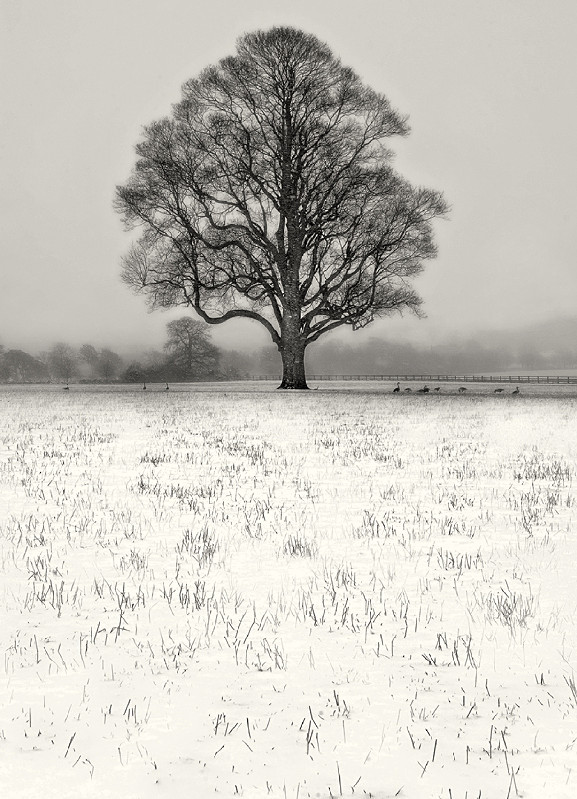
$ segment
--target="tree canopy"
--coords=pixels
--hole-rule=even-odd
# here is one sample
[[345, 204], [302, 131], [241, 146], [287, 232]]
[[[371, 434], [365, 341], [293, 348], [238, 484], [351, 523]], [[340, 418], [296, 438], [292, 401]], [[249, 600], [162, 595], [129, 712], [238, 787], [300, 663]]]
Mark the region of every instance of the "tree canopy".
[[213, 378], [218, 376], [219, 351], [211, 341], [205, 324], [187, 317], [183, 317], [172, 321], [167, 324], [168, 339], [163, 347], [168, 355], [167, 367], [170, 374], [182, 380], [195, 380]]
[[51, 376], [57, 379], [69, 381], [73, 377], [77, 362], [77, 355], [71, 346], [63, 342], [58, 342], [52, 346], [46, 355], [46, 359]]
[[38, 359], [24, 351], [16, 349], [12, 349], [5, 351], [0, 347], [0, 382], [46, 382], [49, 378], [49, 374], [47, 366]]
[[238, 317], [252, 319], [265, 326], [283, 358], [283, 388], [306, 388], [304, 358], [306, 346], [342, 324], [361, 329], [377, 317], [408, 309], [420, 314], [421, 300], [410, 281], [423, 270], [423, 262], [436, 254], [431, 221], [447, 211], [441, 193], [412, 185], [393, 170], [389, 138], [408, 134], [407, 120], [393, 109], [385, 96], [368, 87], [316, 37], [285, 26], [247, 34], [238, 41], [236, 55], [227, 57], [186, 83], [171, 116], [148, 125], [136, 149], [137, 159], [131, 178], [117, 189], [116, 205], [129, 228], [138, 228], [141, 234], [124, 259], [123, 278], [130, 286], [146, 295], [152, 307], [189, 306], [206, 322], [214, 324]]

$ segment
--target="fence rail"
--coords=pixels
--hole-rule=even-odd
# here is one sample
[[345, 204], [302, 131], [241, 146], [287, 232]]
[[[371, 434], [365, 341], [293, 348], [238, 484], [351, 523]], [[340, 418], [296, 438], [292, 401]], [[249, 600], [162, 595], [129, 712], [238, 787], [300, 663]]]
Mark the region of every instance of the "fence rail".
[[[313, 375], [306, 375], [309, 381], [395, 381], [440, 382], [483, 383], [513, 383], [520, 384], [524, 383], [553, 384], [577, 384], [577, 375], [566, 376], [512, 375], [451, 375], [429, 374], [408, 375], [404, 374], [378, 375], [373, 374], [345, 375]], [[257, 381], [277, 381], [281, 379], [280, 375], [253, 375], [242, 379]]]

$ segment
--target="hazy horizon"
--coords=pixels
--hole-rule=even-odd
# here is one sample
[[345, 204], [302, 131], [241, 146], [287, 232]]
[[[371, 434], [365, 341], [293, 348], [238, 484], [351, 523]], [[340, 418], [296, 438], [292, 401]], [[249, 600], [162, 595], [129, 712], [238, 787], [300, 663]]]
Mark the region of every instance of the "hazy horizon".
[[[54, 4], [1, 0], [0, 85], [3, 113], [0, 129], [0, 163], [3, 176], [0, 209], [3, 226], [0, 284], [0, 344], [36, 352], [59, 340], [76, 346], [86, 342], [125, 351], [162, 348], [166, 323], [187, 310], [148, 313], [143, 298], [135, 296], [120, 281], [120, 260], [130, 241], [111, 205], [115, 186], [128, 178], [142, 127], [167, 113], [180, 96], [181, 83], [234, 50], [236, 38], [248, 31], [286, 23], [315, 34], [372, 87], [383, 92], [400, 111], [409, 115], [412, 132], [406, 140], [392, 140], [398, 170], [413, 182], [443, 191], [452, 208], [448, 220], [435, 224], [439, 254], [415, 284], [423, 297], [426, 321], [408, 317], [378, 321], [356, 336], [438, 341], [451, 336], [469, 337], [491, 330], [515, 330], [551, 319], [574, 316], [574, 299], [577, 294], [576, 245], [571, 223], [576, 211], [573, 152], [577, 115], [570, 101], [577, 61], [573, 40], [577, 8], [567, 0], [547, 9], [542, 2], [515, 3], [431, 0], [349, 3], [295, 1], [288, 9], [282, 3], [247, 0], [242, 6], [221, 1], [202, 6], [178, 0], [157, 4], [149, 0], [80, 4], [67, 0]], [[255, 349], [270, 342], [264, 330], [245, 322], [212, 327], [214, 343], [226, 348]]]
[[[378, 340], [385, 346], [397, 344], [401, 347], [411, 347], [418, 351], [424, 351], [430, 348], [441, 348], [455, 352], [478, 343], [488, 349], [510, 344], [527, 347], [538, 353], [559, 350], [565, 341], [569, 342], [568, 350], [577, 340], [577, 314], [549, 320], [537, 321], [532, 324], [473, 331], [458, 337], [448, 331], [419, 331], [418, 326], [425, 324], [428, 320], [417, 320], [416, 326], [404, 325], [402, 320], [396, 320], [395, 330], [389, 319], [388, 330], [377, 323], [358, 331], [345, 328], [323, 337], [309, 347], [309, 353], [325, 345], [333, 349], [338, 345], [347, 350], [367, 350]], [[42, 357], [56, 344], [63, 343], [77, 349], [86, 344], [118, 353], [126, 361], [137, 360], [148, 354], [162, 352], [167, 336], [164, 327], [158, 331], [158, 339], [151, 343], [126, 343], [121, 340], [53, 339], [40, 342], [35, 346], [25, 347], [21, 341], [0, 339], [0, 346], [6, 350], [23, 350], [36, 357]], [[276, 347], [257, 323], [243, 325], [231, 323], [231, 327], [250, 327], [252, 334], [233, 339], [227, 335], [227, 325], [208, 326], [207, 332], [214, 344], [225, 352], [237, 352], [241, 355], [254, 355], [265, 350], [272, 350]], [[159, 314], [165, 323], [174, 317], [174, 313]], [[183, 308], [176, 316], [188, 314]]]

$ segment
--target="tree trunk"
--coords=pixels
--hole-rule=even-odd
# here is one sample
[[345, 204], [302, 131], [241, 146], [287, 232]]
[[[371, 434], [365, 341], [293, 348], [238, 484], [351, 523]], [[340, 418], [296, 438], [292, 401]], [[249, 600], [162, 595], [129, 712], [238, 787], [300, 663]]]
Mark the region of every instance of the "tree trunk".
[[306, 345], [301, 339], [299, 334], [295, 330], [291, 330], [289, 326], [284, 326], [280, 350], [283, 369], [282, 382], [278, 389], [309, 389], [306, 380], [304, 358]]

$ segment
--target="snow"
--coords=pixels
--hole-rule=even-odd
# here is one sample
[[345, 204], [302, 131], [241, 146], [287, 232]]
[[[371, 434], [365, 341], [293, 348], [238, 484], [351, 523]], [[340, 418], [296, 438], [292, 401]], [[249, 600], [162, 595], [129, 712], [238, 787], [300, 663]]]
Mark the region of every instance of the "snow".
[[263, 383], [148, 388], [1, 388], [0, 397], [0, 791], [9, 797], [305, 797], [356, 796], [461, 799], [572, 797], [577, 793], [577, 593], [575, 589], [576, 536], [577, 398], [567, 387], [528, 386], [516, 397], [475, 386], [464, 397], [448, 386], [438, 395], [393, 395], [388, 384], [323, 385], [309, 393], [278, 392]]

